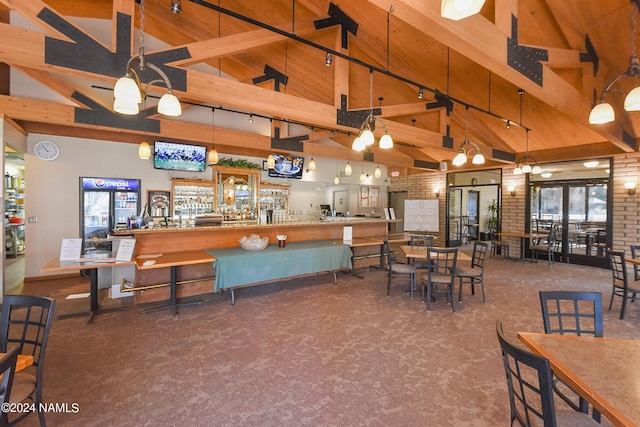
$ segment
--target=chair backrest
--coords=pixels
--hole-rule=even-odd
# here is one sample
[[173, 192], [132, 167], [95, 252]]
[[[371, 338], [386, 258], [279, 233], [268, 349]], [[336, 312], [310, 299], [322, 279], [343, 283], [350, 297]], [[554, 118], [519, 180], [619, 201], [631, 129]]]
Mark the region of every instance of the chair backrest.
[[409, 244], [412, 246], [434, 246], [434, 236], [432, 235], [410, 235], [410, 240]]
[[475, 241], [474, 246], [471, 263], [471, 268], [478, 268], [483, 269], [488, 255], [489, 247], [489, 242]]
[[627, 288], [628, 284], [628, 279], [626, 266], [625, 255], [624, 251], [611, 251], [607, 250], [607, 256], [609, 260], [609, 265], [612, 272], [612, 277], [614, 286], [617, 286]]
[[557, 225], [553, 225], [550, 229], [549, 233], [547, 237], [547, 241], [546, 243], [549, 247], [550, 248], [554, 245], [555, 245], [558, 234], [558, 230]]
[[465, 227], [466, 226], [470, 224], [470, 217], [467, 215], [461, 217], [462, 223]]
[[[630, 246], [631, 252], [631, 257], [635, 259], [640, 258], [640, 245], [632, 245]], [[639, 281], [640, 281], [640, 268], [637, 264], [633, 264], [634, 276], [634, 280]]]
[[603, 337], [603, 317], [602, 294], [598, 292], [554, 291], [539, 291], [545, 333], [553, 334]]
[[551, 231], [553, 227], [553, 219], [538, 219], [537, 223], [538, 231]]
[[497, 320], [496, 325], [497, 338], [500, 344], [508, 388], [511, 413], [511, 426], [516, 419], [522, 426], [529, 426], [539, 424], [540, 419], [545, 427], [556, 426], [556, 420], [552, 384], [552, 373], [548, 359], [541, 357], [512, 344], [505, 338], [501, 322]]
[[[0, 404], [4, 405], [6, 403], [10, 401], [10, 398], [16, 367], [17, 358], [19, 354], [19, 349], [16, 345], [0, 359], [0, 374], [2, 377], [0, 381]], [[0, 414], [0, 426], [4, 426], [8, 425], [8, 411], [4, 410]]]
[[0, 351], [4, 352], [13, 345], [18, 346], [20, 354], [33, 355], [33, 365], [37, 367], [37, 381], [41, 381], [43, 362], [49, 334], [54, 314], [55, 300], [47, 297], [23, 295], [5, 295], [0, 318]]
[[428, 274], [450, 275], [453, 282], [454, 279], [458, 252], [458, 248], [427, 247], [427, 264], [429, 265]]

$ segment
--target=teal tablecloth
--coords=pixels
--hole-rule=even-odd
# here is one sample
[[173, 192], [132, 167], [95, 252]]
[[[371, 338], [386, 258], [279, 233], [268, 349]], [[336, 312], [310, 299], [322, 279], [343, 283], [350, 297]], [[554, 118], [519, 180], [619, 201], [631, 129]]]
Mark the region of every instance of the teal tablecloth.
[[312, 241], [306, 242], [289, 243], [282, 248], [277, 245], [270, 245], [262, 251], [247, 251], [241, 248], [219, 249], [205, 250], [209, 254], [215, 256], [216, 260], [213, 264], [215, 271], [214, 291], [216, 292], [221, 289], [306, 274], [337, 270], [341, 268], [351, 268], [351, 250], [349, 246], [328, 241]]

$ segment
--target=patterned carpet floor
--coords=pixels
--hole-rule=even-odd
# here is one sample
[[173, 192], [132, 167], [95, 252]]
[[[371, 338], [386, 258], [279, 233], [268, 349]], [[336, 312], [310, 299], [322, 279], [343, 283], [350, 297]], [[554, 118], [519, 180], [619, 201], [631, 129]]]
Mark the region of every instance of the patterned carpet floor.
[[[142, 315], [142, 309], [157, 305], [133, 306], [131, 299], [109, 300], [102, 294], [103, 306], [126, 304], [128, 311], [98, 315], [90, 325], [85, 318], [55, 319], [46, 356], [44, 396], [47, 402], [79, 404], [78, 413], [47, 413], [49, 426], [156, 426], [161, 425], [214, 426], [496, 426], [509, 424], [508, 394], [495, 329], [496, 320], [502, 320], [507, 335], [515, 341], [517, 331], [543, 332], [538, 290], [585, 290], [602, 292], [605, 305], [605, 336], [640, 339], [640, 307], [630, 304], [625, 321], [619, 320], [620, 300], [615, 301], [612, 311], [607, 310], [611, 293], [611, 276], [608, 270], [575, 265], [520, 262], [494, 257], [488, 259], [485, 276], [487, 300], [484, 304], [478, 288], [474, 297], [467, 286], [455, 314], [441, 296], [428, 312], [418, 296], [411, 301], [405, 283], [397, 282], [387, 297], [385, 271], [365, 272], [363, 279], [340, 273], [336, 286], [330, 273], [236, 290], [236, 304], [231, 306], [229, 293], [206, 295], [202, 304], [180, 308], [176, 318], [167, 310]], [[69, 293], [87, 292], [86, 281], [58, 281], [27, 283], [23, 293], [48, 294], [57, 299], [57, 315], [85, 308], [89, 300], [64, 300]], [[38, 425], [35, 414], [21, 425]]]

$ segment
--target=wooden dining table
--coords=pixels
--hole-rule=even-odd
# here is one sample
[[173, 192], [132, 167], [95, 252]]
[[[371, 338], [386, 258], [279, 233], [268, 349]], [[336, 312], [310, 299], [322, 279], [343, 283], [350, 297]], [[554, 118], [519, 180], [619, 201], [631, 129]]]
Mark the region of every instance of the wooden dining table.
[[[411, 261], [416, 259], [425, 260], [427, 259], [427, 247], [423, 246], [400, 245], [400, 248], [406, 257]], [[457, 261], [471, 261], [472, 256], [468, 254], [459, 250], [458, 251]]]
[[519, 332], [517, 337], [535, 353], [549, 359], [554, 374], [567, 384], [616, 426], [640, 426], [640, 371], [637, 367], [640, 363], [640, 340], [634, 340], [611, 338], [600, 338], [552, 334]]

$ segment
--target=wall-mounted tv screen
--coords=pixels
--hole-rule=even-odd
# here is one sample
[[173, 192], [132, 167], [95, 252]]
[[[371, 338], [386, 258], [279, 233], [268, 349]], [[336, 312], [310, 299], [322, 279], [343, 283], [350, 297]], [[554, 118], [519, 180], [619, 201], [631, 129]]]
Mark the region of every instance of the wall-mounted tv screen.
[[301, 179], [302, 177], [304, 162], [304, 158], [300, 157], [278, 154], [273, 154], [275, 161], [275, 165], [273, 169], [268, 169], [268, 177], [292, 178]]
[[192, 171], [201, 172], [205, 170], [206, 166], [206, 147], [196, 145], [159, 141], [154, 142], [154, 168], [161, 169], [181, 171]]

